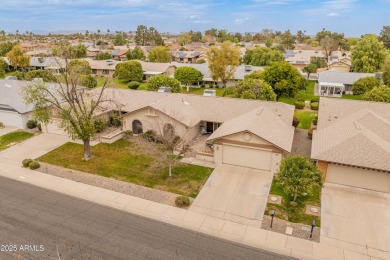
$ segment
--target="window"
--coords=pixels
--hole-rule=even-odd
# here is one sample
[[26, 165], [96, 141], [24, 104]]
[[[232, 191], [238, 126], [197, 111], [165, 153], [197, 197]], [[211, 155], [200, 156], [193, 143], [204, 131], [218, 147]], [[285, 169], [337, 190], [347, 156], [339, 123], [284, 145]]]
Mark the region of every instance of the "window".
[[104, 70], [102, 71], [103, 75], [108, 75], [109, 74], [109, 70]]
[[142, 123], [138, 120], [134, 120], [132, 123], [132, 128], [133, 134], [142, 134], [143, 132], [143, 128]]
[[163, 133], [164, 137], [167, 138], [171, 138], [173, 137], [175, 133], [174, 128], [171, 124], [166, 124], [165, 126], [164, 124]]

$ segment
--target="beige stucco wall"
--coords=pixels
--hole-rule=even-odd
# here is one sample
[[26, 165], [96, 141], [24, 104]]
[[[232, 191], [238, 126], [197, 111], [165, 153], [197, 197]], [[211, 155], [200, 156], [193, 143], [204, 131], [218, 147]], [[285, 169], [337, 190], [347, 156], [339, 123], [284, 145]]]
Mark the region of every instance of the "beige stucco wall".
[[339, 184], [356, 187], [368, 189], [383, 192], [390, 193], [390, 173], [348, 166], [333, 164], [329, 163], [328, 166], [326, 178], [326, 182]]
[[351, 67], [351, 66], [348, 65], [344, 63], [339, 62], [341, 63], [335, 63], [329, 66], [329, 69], [334, 69], [340, 72], [349, 72]]
[[[261, 152], [257, 153], [263, 158], [258, 158], [254, 157], [250, 160], [269, 160], [269, 163], [268, 163], [270, 171], [274, 174], [278, 171], [281, 159], [283, 158], [283, 154], [281, 150], [276, 147], [269, 142], [257, 136], [252, 134], [252, 138], [249, 140], [243, 140], [243, 132], [236, 134], [227, 136], [222, 139], [214, 141], [214, 162], [217, 164], [223, 164], [224, 160], [224, 146], [229, 146], [229, 156], [236, 156], [236, 160], [240, 160], [240, 161], [244, 162], [249, 159], [247, 158], [248, 154], [254, 155], [256, 153], [250, 151], [253, 150], [263, 151], [264, 156], [260, 155]], [[244, 165], [242, 166], [253, 167], [257, 163], [248, 163], [248, 165]], [[237, 147], [236, 151], [231, 154], [233, 146]], [[248, 153], [244, 152], [247, 148]], [[265, 161], [262, 163], [266, 163]]]
[[199, 124], [192, 127], [188, 127], [172, 118], [161, 112], [147, 107], [131, 113], [127, 114], [123, 116], [123, 124], [124, 130], [132, 130], [132, 122], [135, 120], [139, 120], [142, 124], [144, 133], [149, 130], [153, 130], [157, 132], [157, 133], [162, 132], [162, 128], [163, 128], [165, 124], [171, 124], [175, 129], [175, 134], [189, 141], [195, 138], [199, 133], [200, 128]]

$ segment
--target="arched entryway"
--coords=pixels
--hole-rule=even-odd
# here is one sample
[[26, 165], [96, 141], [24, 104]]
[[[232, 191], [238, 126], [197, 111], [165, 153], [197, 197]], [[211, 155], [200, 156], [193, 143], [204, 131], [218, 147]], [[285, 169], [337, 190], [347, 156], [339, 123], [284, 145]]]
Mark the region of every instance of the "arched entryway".
[[142, 123], [138, 120], [134, 120], [132, 123], [132, 128], [133, 134], [142, 134], [143, 132], [143, 128]]
[[163, 133], [164, 137], [168, 138], [172, 138], [175, 134], [175, 132], [174, 127], [170, 124], [165, 124], [163, 129]]

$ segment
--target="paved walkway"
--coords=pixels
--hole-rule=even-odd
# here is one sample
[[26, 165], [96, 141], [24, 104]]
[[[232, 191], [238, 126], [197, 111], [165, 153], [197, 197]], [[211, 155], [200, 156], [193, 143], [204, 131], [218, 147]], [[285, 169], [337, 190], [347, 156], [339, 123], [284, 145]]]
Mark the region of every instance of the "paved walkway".
[[191, 206], [189, 210], [221, 219], [228, 220], [238, 223], [256, 227], [261, 227], [261, 223], [268, 198], [270, 188], [272, 181], [272, 174], [269, 172], [230, 165], [219, 165], [213, 172]]
[[14, 179], [73, 196], [100, 204], [108, 206], [168, 223], [232, 241], [245, 244], [277, 253], [295, 257], [302, 259], [338, 259], [343, 260], [370, 259], [369, 254], [376, 257], [381, 256], [374, 252], [354, 247], [354, 245], [346, 243], [342, 244], [340, 243], [333, 246], [323, 243], [317, 243], [265, 230], [255, 227], [236, 223], [231, 221], [220, 219], [195, 212], [166, 205], [142, 199], [97, 187], [57, 177], [23, 168], [11, 160], [0, 158], [0, 175], [9, 178]]

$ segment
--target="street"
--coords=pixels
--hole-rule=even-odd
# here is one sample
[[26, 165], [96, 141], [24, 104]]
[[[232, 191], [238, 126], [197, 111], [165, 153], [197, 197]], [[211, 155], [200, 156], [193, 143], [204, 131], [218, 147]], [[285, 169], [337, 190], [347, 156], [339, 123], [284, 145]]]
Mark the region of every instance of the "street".
[[292, 259], [280, 255], [227, 241], [189, 230], [177, 227], [75, 198], [21, 182], [0, 177], [0, 259], [63, 259]]

